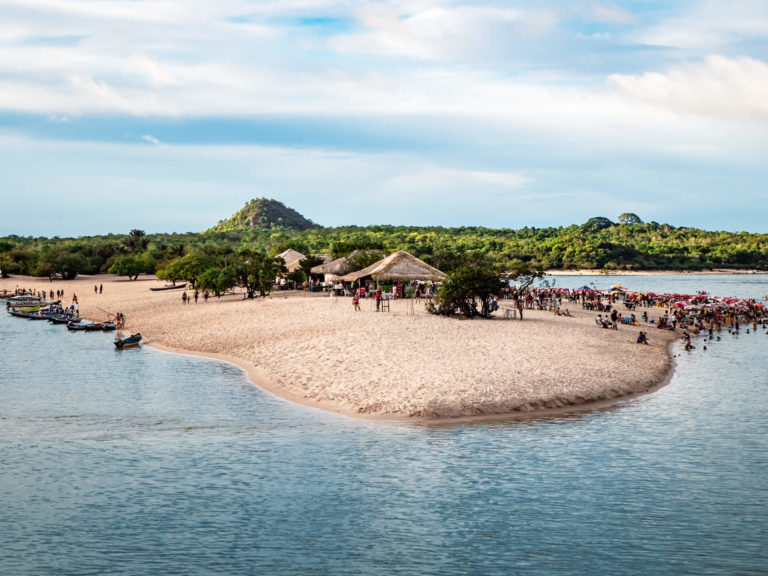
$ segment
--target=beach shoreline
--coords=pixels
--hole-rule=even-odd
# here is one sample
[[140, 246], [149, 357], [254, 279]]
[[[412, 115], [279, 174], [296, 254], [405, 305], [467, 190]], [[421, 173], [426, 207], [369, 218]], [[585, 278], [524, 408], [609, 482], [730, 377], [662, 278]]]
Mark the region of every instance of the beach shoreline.
[[[411, 310], [405, 300], [392, 302], [392, 311], [377, 313], [370, 302], [363, 302], [362, 312], [354, 312], [349, 298], [333, 298], [317, 294], [276, 292], [269, 298], [248, 301], [240, 296], [183, 305], [180, 291], [150, 292], [149, 287], [161, 284], [153, 278], [130, 281], [104, 275], [50, 283], [34, 278], [19, 277], [0, 281], [0, 289], [13, 289], [16, 285], [48, 289], [64, 288], [67, 305], [76, 289], [83, 317], [104, 321], [106, 312], [122, 311], [128, 318], [127, 332], [142, 332], [148, 345], [162, 351], [195, 355], [232, 363], [243, 369], [253, 384], [284, 400], [349, 417], [436, 425], [488, 421], [523, 420], [602, 409], [659, 389], [669, 381], [675, 368], [669, 345], [677, 335], [653, 330], [650, 347], [634, 343], [640, 328], [623, 326], [617, 331], [596, 328], [592, 311], [573, 310], [574, 318], [557, 317], [550, 312], [525, 310], [525, 319], [459, 320], [431, 315], [418, 306]], [[96, 283], [104, 285], [104, 294], [94, 294]]]

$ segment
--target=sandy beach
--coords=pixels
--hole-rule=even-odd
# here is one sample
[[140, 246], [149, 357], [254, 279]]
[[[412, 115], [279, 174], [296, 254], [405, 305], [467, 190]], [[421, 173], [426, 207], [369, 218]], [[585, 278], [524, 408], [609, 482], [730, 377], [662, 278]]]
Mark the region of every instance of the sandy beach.
[[[152, 277], [131, 281], [110, 276], [94, 276], [50, 283], [44, 279], [21, 277], [0, 280], [0, 290], [19, 287], [65, 290], [64, 303], [69, 304], [76, 291], [83, 318], [104, 321], [108, 312], [122, 311], [127, 318], [127, 333], [141, 332], [147, 344], [166, 350], [214, 357], [241, 365], [254, 383], [284, 399], [352, 416], [385, 419], [446, 419], [528, 415], [609, 401], [653, 390], [664, 382], [674, 366], [667, 347], [675, 334], [651, 330], [649, 347], [635, 344], [638, 327], [622, 327], [617, 331], [596, 328], [593, 313], [572, 308], [573, 318], [554, 316], [551, 312], [525, 311], [525, 319], [459, 320], [429, 315], [419, 303], [410, 310], [407, 301], [393, 301], [390, 312], [376, 312], [372, 302], [361, 301], [362, 312], [355, 312], [350, 298], [277, 292], [267, 299], [243, 300], [241, 295], [182, 305], [181, 291], [153, 292], [148, 288], [163, 285]], [[103, 284], [103, 294], [94, 294], [94, 284]], [[62, 329], [62, 338], [73, 337]]]

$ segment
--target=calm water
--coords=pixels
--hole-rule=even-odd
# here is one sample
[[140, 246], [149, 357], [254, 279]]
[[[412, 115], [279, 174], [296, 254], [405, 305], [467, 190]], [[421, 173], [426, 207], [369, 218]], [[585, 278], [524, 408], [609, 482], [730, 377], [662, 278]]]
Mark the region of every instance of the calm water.
[[[673, 382], [656, 393], [606, 410], [575, 416], [526, 422], [435, 427], [356, 421], [289, 404], [252, 387], [240, 370], [227, 364], [144, 349], [115, 352], [108, 334], [74, 334], [47, 323], [20, 320], [1, 314], [0, 323], [0, 574], [577, 574], [764, 574], [768, 568], [768, 338], [763, 330], [709, 343], [709, 350], [681, 355]], [[767, 277], [697, 278], [690, 289], [706, 288], [719, 295], [758, 296], [768, 293]], [[690, 278], [609, 278], [607, 282], [664, 291], [679, 290]]]

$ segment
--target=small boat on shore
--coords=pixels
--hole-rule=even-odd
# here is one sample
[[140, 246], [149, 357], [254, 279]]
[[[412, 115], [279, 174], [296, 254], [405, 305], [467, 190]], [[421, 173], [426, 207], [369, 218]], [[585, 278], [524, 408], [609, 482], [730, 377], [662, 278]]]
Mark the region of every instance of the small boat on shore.
[[79, 323], [81, 318], [76, 317], [72, 317], [61, 314], [55, 314], [50, 316], [49, 316], [48, 320], [54, 324], [66, 324], [70, 322], [75, 323]]
[[133, 347], [138, 346], [142, 339], [141, 333], [137, 333], [130, 336], [123, 338], [117, 338], [115, 341], [115, 347], [118, 349], [122, 349], [128, 347]]
[[29, 295], [25, 295], [21, 296], [14, 296], [7, 299], [7, 305], [14, 308], [40, 307], [42, 304], [42, 300], [40, 297]]
[[117, 325], [113, 322], [107, 322], [103, 324], [101, 329], [104, 331], [112, 331], [116, 330]]
[[159, 287], [151, 287], [150, 290], [153, 291], [162, 291], [178, 289], [184, 288], [188, 285], [185, 281], [184, 283], [174, 284], [167, 284], [163, 286]]
[[71, 322], [67, 324], [68, 330], [75, 331], [101, 331], [105, 325], [102, 322], [76, 323]]

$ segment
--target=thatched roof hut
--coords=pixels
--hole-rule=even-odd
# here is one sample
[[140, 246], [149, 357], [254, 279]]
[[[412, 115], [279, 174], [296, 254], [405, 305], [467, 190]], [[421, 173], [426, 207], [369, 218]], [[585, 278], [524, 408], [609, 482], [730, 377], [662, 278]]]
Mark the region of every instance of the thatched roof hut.
[[369, 277], [379, 281], [400, 281], [423, 280], [441, 281], [446, 279], [447, 275], [405, 251], [398, 251], [364, 269], [344, 275], [341, 280], [353, 282]]
[[324, 275], [325, 281], [329, 281], [338, 279], [346, 273], [347, 269], [347, 262], [348, 260], [345, 256], [337, 259], [326, 262], [310, 269], [311, 274], [320, 275]]
[[288, 249], [283, 252], [275, 256], [284, 260], [286, 267], [289, 273], [295, 271], [299, 266], [301, 261], [307, 257], [296, 250]]

